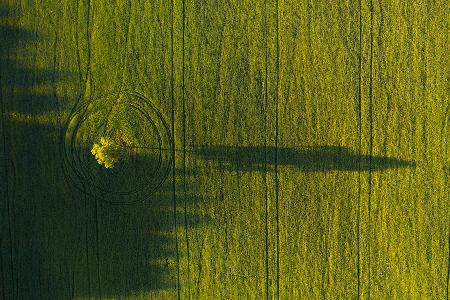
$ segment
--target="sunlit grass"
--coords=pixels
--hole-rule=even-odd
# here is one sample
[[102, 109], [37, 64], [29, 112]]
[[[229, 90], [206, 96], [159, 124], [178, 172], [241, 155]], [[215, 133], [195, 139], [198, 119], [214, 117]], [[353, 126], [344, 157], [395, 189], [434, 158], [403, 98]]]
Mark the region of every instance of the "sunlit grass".
[[34, 124], [54, 126], [60, 126], [64, 124], [65, 118], [64, 113], [59, 112], [55, 111], [39, 114], [28, 114], [16, 112], [9, 112], [9, 119], [13, 122], [29, 124]]

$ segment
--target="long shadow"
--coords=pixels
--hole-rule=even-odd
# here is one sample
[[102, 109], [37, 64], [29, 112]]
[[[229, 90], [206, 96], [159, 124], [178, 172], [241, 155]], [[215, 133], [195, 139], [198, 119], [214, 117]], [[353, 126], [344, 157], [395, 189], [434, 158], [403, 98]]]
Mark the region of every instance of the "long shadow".
[[[168, 290], [177, 292], [177, 262], [181, 255], [177, 250], [176, 227], [187, 219], [191, 228], [203, 224], [206, 220], [176, 207], [204, 201], [197, 196], [197, 188], [192, 177], [184, 175], [183, 170], [174, 170], [158, 190], [150, 195], [141, 195], [136, 203], [128, 205], [113, 205], [93, 188], [86, 186], [82, 193], [68, 181], [63, 168], [60, 135], [63, 124], [43, 118], [36, 121], [42, 114], [66, 116], [70, 110], [57, 95], [50, 92], [34, 92], [37, 85], [53, 85], [64, 80], [77, 80], [68, 72], [57, 72], [51, 69], [24, 67], [16, 53], [28, 44], [40, 42], [38, 33], [12, 25], [14, 20], [9, 8], [1, 6], [0, 47], [0, 95], [2, 103], [1, 182], [0, 202], [1, 226], [0, 251], [1, 276], [0, 295], [4, 299], [71, 299], [79, 297], [105, 297], [116, 298], [153, 291]], [[143, 157], [139, 161], [140, 165], [155, 166], [155, 161], [150, 157]], [[174, 194], [174, 190], [185, 191], [182, 198]], [[131, 176], [125, 172], [122, 176]], [[188, 182], [181, 182], [184, 177]], [[86, 153], [91, 149], [83, 149]]]
[[221, 162], [226, 170], [235, 171], [266, 171], [276, 165], [290, 167], [307, 172], [328, 171], [356, 171], [383, 170], [393, 168], [415, 167], [415, 163], [411, 161], [402, 160], [391, 157], [379, 156], [361, 155], [348, 148], [336, 146], [321, 146], [297, 148], [281, 148], [257, 146], [239, 147], [217, 146], [200, 146], [195, 148], [192, 152], [203, 159], [213, 161]]

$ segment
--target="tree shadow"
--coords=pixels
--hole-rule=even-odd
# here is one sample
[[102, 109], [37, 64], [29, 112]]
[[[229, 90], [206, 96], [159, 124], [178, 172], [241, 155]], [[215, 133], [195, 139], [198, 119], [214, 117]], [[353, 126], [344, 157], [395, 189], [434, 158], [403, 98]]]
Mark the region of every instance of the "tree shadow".
[[255, 171], [264, 172], [272, 169], [276, 165], [294, 168], [306, 172], [348, 171], [374, 171], [395, 168], [415, 167], [415, 163], [411, 161], [402, 160], [391, 157], [379, 156], [361, 155], [348, 148], [336, 146], [319, 146], [296, 148], [281, 148], [257, 146], [240, 147], [218, 146], [198, 146], [193, 151], [194, 155], [197, 155], [203, 159], [224, 164], [223, 168], [229, 171]]
[[[2, 293], [3, 299], [61, 299], [83, 297], [118, 297], [163, 290], [175, 291], [178, 287], [178, 262], [182, 254], [178, 252], [177, 227], [187, 223], [192, 228], [205, 224], [208, 220], [182, 209], [205, 200], [199, 197], [194, 178], [181, 169], [172, 170], [161, 186], [152, 194], [141, 193], [133, 204], [115, 205], [108, 202], [108, 193], [101, 193], [87, 183], [77, 190], [68, 179], [62, 166], [61, 137], [63, 122], [71, 108], [60, 100], [57, 94], [50, 92], [58, 82], [77, 80], [79, 74], [22, 66], [18, 50], [22, 55], [27, 44], [39, 43], [40, 37], [37, 32], [15, 26], [9, 7], [0, 6], [2, 21], [0, 28], [0, 94], [2, 105], [1, 180], [1, 233], [0, 246]], [[141, 157], [138, 161], [128, 162], [150, 167], [156, 165], [153, 157]], [[133, 164], [122, 176], [132, 176]], [[90, 149], [81, 149], [88, 158]], [[36, 86], [47, 86], [43, 90]]]
[[13, 17], [17, 16], [16, 12], [14, 11], [8, 6], [4, 4], [0, 4], [0, 17], [3, 18]]
[[[3, 65], [8, 62], [4, 56], [9, 50], [22, 46], [34, 40], [34, 41], [38, 39], [37, 33], [30, 30], [25, 29], [11, 25], [1, 25], [0, 28], [1, 33], [2, 45], [0, 49], [2, 55]], [[0, 14], [8, 11], [6, 10], [2, 12], [3, 8], [0, 8]]]

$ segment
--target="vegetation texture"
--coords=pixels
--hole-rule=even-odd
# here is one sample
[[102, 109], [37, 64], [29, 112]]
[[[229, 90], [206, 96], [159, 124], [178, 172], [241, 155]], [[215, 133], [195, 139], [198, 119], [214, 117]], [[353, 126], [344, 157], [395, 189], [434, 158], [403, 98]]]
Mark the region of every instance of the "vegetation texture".
[[99, 144], [94, 144], [91, 150], [92, 154], [100, 165], [104, 165], [105, 168], [109, 169], [114, 167], [114, 166], [119, 160], [121, 156], [121, 147], [114, 142], [114, 141], [107, 137], [101, 137]]
[[[449, 299], [449, 128], [450, 108], [448, 93], [448, 0], [212, 0], [123, 0], [105, 1], [83, 0], [0, 0], [0, 299]], [[101, 138], [123, 134], [135, 150], [124, 161], [114, 155], [99, 165], [91, 151]], [[100, 156], [108, 146], [104, 143], [93, 151]]]

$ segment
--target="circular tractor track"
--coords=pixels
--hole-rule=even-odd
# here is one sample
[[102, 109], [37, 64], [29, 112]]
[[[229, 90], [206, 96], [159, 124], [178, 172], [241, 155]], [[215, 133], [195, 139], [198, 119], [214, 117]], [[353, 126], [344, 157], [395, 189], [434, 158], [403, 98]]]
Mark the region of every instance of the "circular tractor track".
[[[64, 171], [69, 182], [84, 193], [95, 195], [108, 202], [115, 203], [131, 203], [144, 200], [163, 184], [169, 173], [173, 163], [173, 142], [169, 127], [166, 122], [163, 115], [153, 103], [143, 96], [134, 92], [122, 91], [97, 98], [82, 105], [71, 113], [67, 121], [62, 137], [62, 148], [64, 160]], [[98, 164], [91, 152], [92, 146], [100, 141], [100, 137], [121, 137], [124, 136], [127, 143], [124, 147], [127, 153], [126, 158], [121, 159], [112, 169], [107, 169], [103, 166]]]

